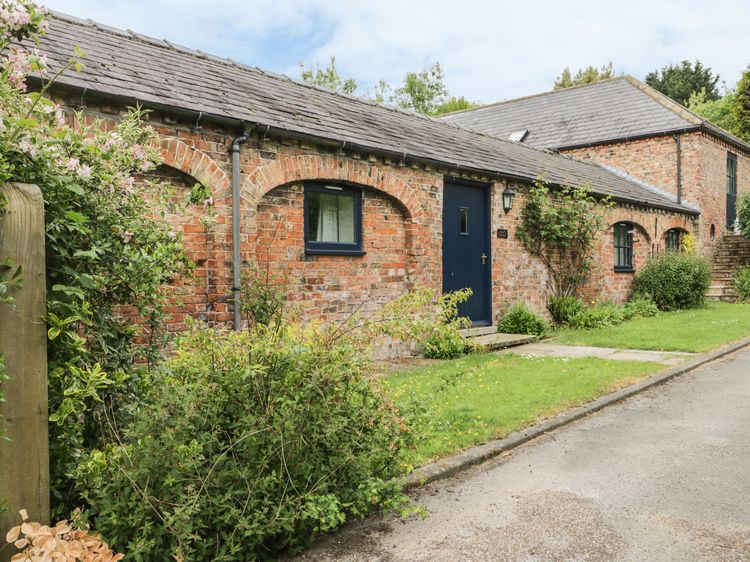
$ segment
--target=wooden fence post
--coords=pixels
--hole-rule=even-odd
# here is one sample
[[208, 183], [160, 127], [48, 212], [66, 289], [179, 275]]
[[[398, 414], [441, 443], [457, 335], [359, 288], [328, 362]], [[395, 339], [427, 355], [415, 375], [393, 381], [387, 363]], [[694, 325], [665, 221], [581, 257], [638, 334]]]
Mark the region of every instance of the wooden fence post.
[[[0, 259], [11, 258], [16, 265], [22, 266], [24, 287], [12, 291], [13, 303], [0, 305], [0, 354], [4, 355], [10, 379], [0, 385], [7, 401], [0, 404], [1, 423], [10, 441], [0, 441], [0, 500], [7, 504], [9, 511], [0, 515], [0, 546], [4, 545], [6, 532], [20, 522], [19, 509], [26, 509], [31, 520], [47, 524], [50, 516], [49, 487], [48, 416], [46, 327], [43, 318], [45, 311], [45, 231], [43, 198], [38, 186], [23, 184], [5, 184], [0, 189], [8, 204], [5, 212], [0, 214]], [[5, 548], [0, 553], [0, 562], [10, 559], [11, 548]]]

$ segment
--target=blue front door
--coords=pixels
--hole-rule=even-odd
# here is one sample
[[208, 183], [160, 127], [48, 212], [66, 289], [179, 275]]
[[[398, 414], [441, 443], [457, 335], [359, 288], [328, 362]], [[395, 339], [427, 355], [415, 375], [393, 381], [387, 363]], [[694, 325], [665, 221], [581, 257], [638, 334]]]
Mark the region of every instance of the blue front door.
[[490, 186], [485, 184], [462, 182], [455, 180], [446, 180], [444, 186], [442, 262], [443, 266], [443, 291], [448, 292], [470, 287], [474, 295], [459, 307], [459, 315], [469, 317], [474, 325], [491, 325], [491, 302], [490, 283], [491, 277], [489, 203]]

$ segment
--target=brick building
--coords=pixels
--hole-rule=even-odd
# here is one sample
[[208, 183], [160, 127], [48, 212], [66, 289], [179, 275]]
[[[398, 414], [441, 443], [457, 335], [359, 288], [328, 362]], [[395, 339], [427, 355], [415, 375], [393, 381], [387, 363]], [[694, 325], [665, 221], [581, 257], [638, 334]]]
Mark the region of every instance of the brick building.
[[[700, 212], [696, 225], [699, 244], [709, 256], [722, 235], [734, 228], [737, 195], [750, 191], [750, 146], [730, 133], [703, 119], [644, 83], [629, 75], [591, 84], [519, 98], [445, 116], [446, 121], [502, 138], [513, 138], [535, 147], [553, 150], [579, 159], [592, 161], [627, 174], [667, 192], [681, 202], [694, 207]], [[664, 249], [667, 239], [653, 239], [658, 249]]]
[[[670, 232], [693, 232], [702, 226], [701, 206], [677, 194], [669, 183], [628, 169], [628, 174], [594, 163], [593, 151], [587, 162], [442, 121], [374, 104], [158, 40], [55, 14], [41, 46], [53, 70], [66, 62], [76, 44], [87, 53], [84, 69], [63, 74], [50, 95], [67, 107], [80, 110], [85, 120], [107, 127], [135, 103], [152, 110], [149, 122], [159, 133], [164, 164], [157, 173], [180, 189], [199, 182], [211, 189], [219, 222], [207, 231], [198, 220], [202, 209], [169, 219], [175, 231], [182, 233], [198, 271], [173, 309], [172, 329], [181, 329], [186, 314], [227, 326], [233, 321], [234, 276], [241, 268], [267, 266], [289, 277], [289, 297], [300, 305], [304, 319], [342, 320], [356, 308], [370, 311], [417, 285], [449, 290], [469, 286], [476, 292], [463, 311], [478, 324], [493, 324], [509, 301], [521, 300], [542, 311], [548, 297], [545, 267], [525, 251], [515, 234], [530, 183], [541, 176], [552, 185], [586, 185], [595, 195], [611, 197], [616, 205], [607, 216], [612, 231], [599, 241], [597, 267], [586, 291], [589, 296], [622, 300], [627, 297], [633, 273]], [[510, 209], [503, 201], [514, 194]]]

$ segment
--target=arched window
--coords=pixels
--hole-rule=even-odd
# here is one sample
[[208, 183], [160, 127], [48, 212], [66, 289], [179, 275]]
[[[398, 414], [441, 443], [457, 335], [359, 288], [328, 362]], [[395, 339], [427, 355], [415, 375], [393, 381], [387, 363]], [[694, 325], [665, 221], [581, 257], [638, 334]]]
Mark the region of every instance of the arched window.
[[666, 250], [669, 251], [679, 252], [681, 244], [682, 239], [683, 231], [677, 228], [672, 228], [665, 233], [665, 242]]
[[633, 271], [633, 227], [632, 223], [623, 222], [614, 225], [614, 270], [617, 272], [628, 272]]
[[711, 224], [710, 229], [710, 239], [713, 240], [715, 239], [715, 235], [716, 231], [715, 226], [714, 224]]

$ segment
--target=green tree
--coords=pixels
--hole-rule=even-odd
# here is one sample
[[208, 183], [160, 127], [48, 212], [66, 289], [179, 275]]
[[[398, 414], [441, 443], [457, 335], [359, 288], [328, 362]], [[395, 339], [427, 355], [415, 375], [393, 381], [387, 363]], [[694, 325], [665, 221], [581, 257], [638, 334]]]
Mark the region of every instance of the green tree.
[[728, 90], [725, 95], [715, 100], [709, 100], [704, 89], [699, 92], [695, 92], [690, 96], [687, 107], [696, 114], [732, 133], [737, 135], [737, 121], [735, 107], [737, 96], [735, 90]]
[[704, 66], [700, 61], [696, 60], [694, 64], [686, 59], [679, 64], [665, 66], [660, 70], [656, 70], [646, 75], [645, 82], [649, 85], [682, 105], [687, 106], [692, 94], [705, 91], [705, 100], [714, 101], [721, 97], [717, 87], [720, 77], [714, 74], [710, 68]]
[[402, 108], [425, 114], [434, 114], [437, 108], [448, 100], [448, 91], [444, 83], [444, 73], [440, 64], [436, 62], [421, 72], [409, 72], [405, 75], [403, 85], [394, 91], [391, 101]]
[[569, 68], [565, 68], [561, 74], [555, 80], [553, 90], [559, 90], [575, 86], [593, 83], [603, 80], [614, 78], [616, 74], [615, 73], [612, 62], [610, 62], [600, 68], [589, 66], [579, 70], [573, 76]]
[[481, 104], [467, 100], [464, 96], [452, 96], [437, 106], [433, 112], [433, 115], [441, 115], [449, 113], [478, 107]]
[[736, 99], [733, 108], [736, 129], [735, 130], [736, 134], [744, 140], [750, 142], [750, 66], [744, 72], [737, 86], [736, 93]]
[[318, 64], [306, 68], [303, 64], [300, 64], [300, 74], [301, 78], [304, 82], [328, 88], [335, 91], [347, 94], [355, 94], [358, 88], [358, 84], [354, 79], [341, 77], [336, 67], [335, 56], [330, 56], [330, 65], [324, 68]]

